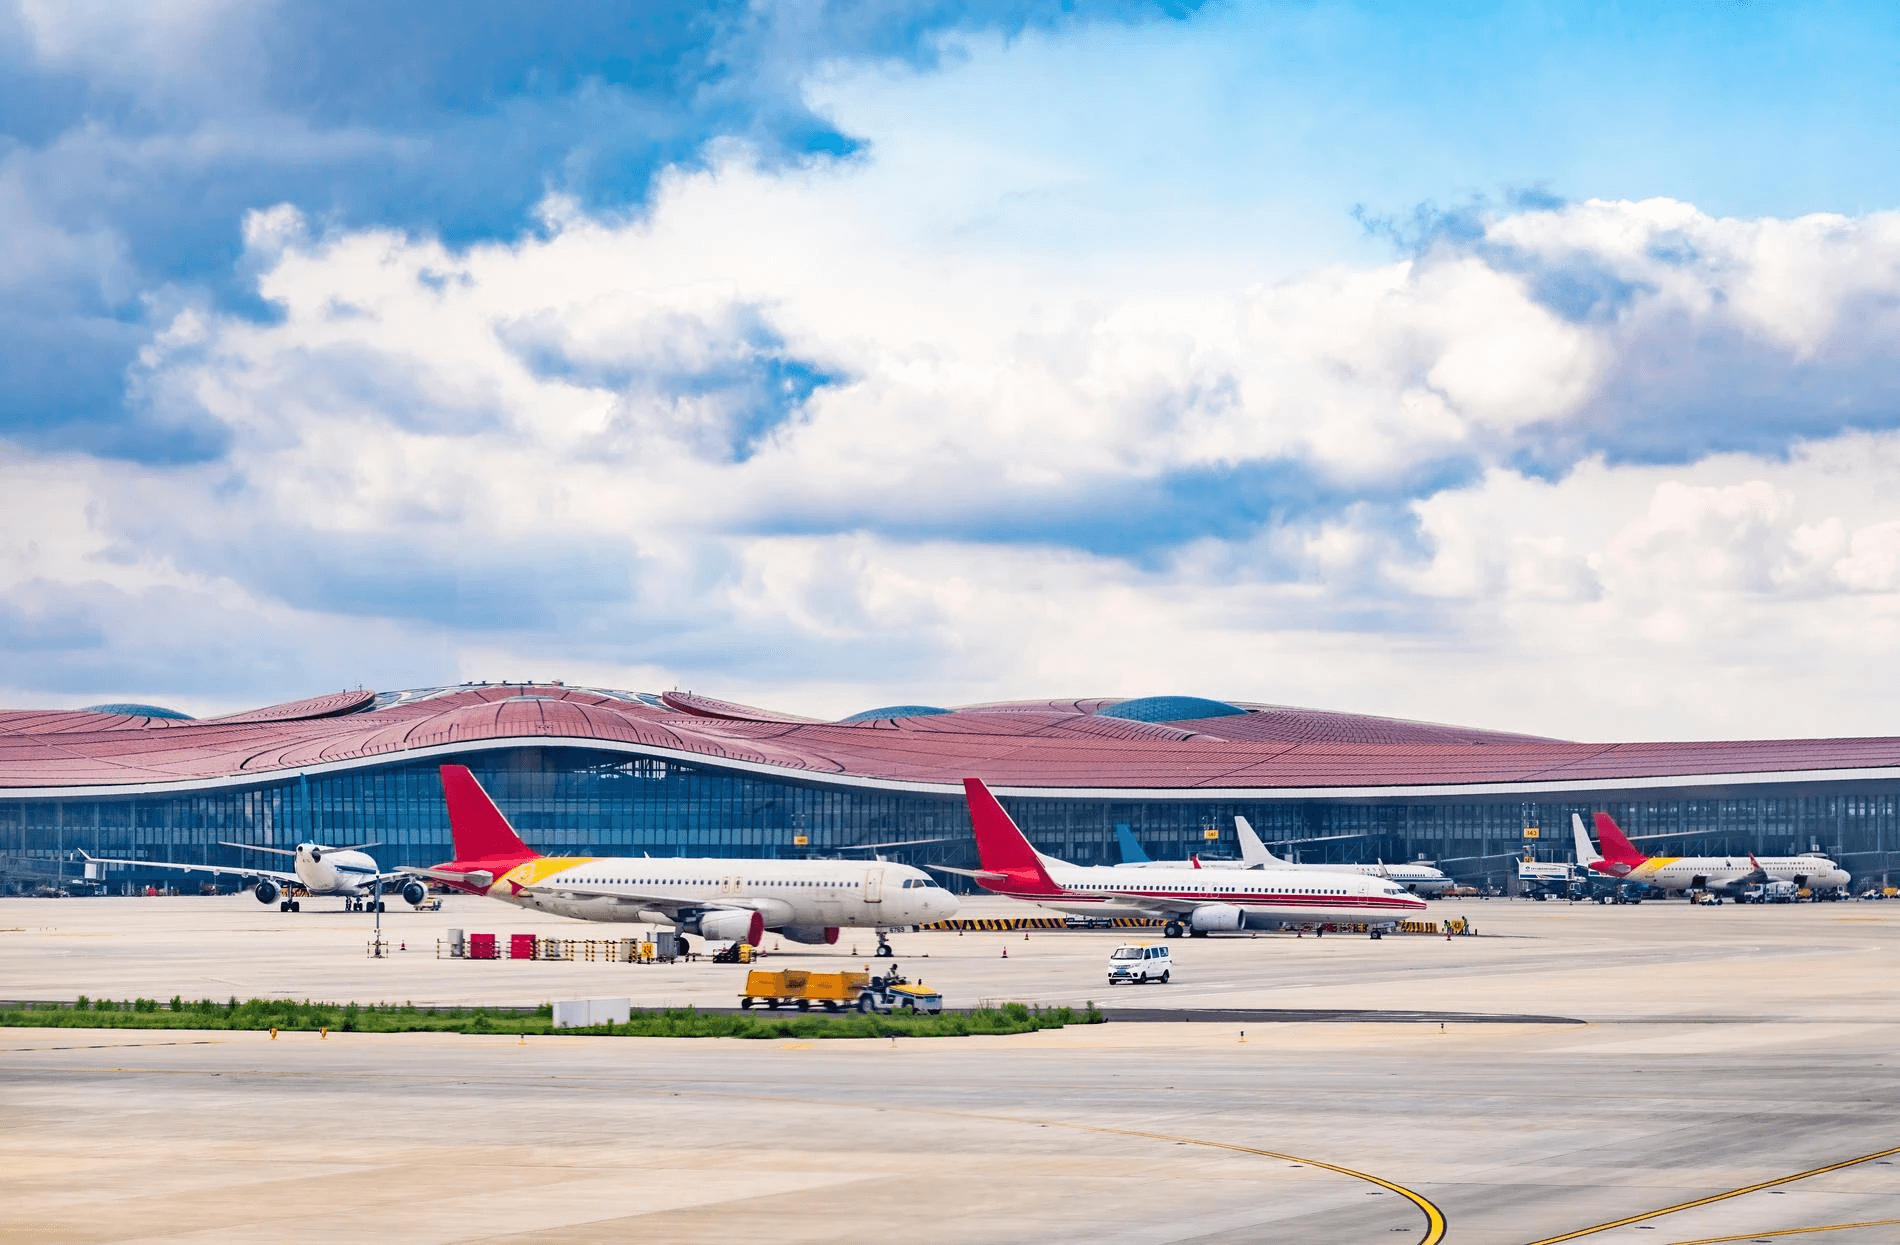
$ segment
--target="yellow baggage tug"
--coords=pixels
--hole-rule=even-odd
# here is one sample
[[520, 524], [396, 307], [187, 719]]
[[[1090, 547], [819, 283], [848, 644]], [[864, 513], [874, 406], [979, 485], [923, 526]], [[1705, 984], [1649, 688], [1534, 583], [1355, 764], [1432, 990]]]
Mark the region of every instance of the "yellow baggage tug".
[[792, 1003], [801, 1011], [809, 1011], [813, 1002], [821, 1003], [826, 1011], [838, 1012], [853, 1004], [861, 1013], [903, 1011], [937, 1014], [942, 1010], [942, 994], [908, 981], [893, 967], [887, 974], [874, 976], [867, 972], [809, 972], [801, 970], [749, 971], [740, 1006], [749, 1009], [760, 1003], [773, 1010]]

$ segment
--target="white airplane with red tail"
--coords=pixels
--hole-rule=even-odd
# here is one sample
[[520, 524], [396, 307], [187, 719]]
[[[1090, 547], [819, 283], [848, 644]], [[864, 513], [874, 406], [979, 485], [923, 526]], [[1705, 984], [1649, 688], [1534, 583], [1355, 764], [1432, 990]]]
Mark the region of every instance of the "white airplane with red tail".
[[440, 766], [456, 859], [430, 868], [403, 866], [401, 872], [522, 907], [582, 920], [672, 925], [679, 933], [758, 944], [766, 929], [800, 944], [835, 944], [841, 928], [865, 928], [876, 932], [879, 956], [891, 955], [887, 931], [949, 918], [957, 910], [957, 899], [916, 867], [881, 861], [642, 857], [547, 857], [527, 847], [466, 766]]
[[1426, 911], [1426, 903], [1387, 878], [1344, 873], [1335, 874], [1277, 869], [1205, 869], [1189, 866], [1160, 866], [1138, 869], [1075, 866], [1038, 852], [979, 778], [965, 778], [964, 783], [981, 865], [978, 870], [943, 869], [971, 877], [987, 891], [1059, 911], [1096, 916], [1135, 916], [1164, 919], [1167, 937], [1249, 929], [1365, 924], [1378, 933]]

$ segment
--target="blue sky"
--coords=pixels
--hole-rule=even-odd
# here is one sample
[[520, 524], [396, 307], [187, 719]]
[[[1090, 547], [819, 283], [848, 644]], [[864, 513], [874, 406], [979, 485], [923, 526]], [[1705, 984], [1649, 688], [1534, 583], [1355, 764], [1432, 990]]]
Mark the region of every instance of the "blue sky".
[[184, 0], [149, 6], [12, 4], [0, 16], [0, 692], [18, 705], [155, 697], [207, 712], [342, 686], [533, 676], [699, 689], [822, 713], [899, 700], [1185, 691], [1599, 736], [1892, 729], [1861, 691], [1900, 630], [1900, 519], [1885, 498], [1900, 388], [1889, 345], [1900, 295], [1898, 15], [1888, 6], [942, 4], [406, 6]]

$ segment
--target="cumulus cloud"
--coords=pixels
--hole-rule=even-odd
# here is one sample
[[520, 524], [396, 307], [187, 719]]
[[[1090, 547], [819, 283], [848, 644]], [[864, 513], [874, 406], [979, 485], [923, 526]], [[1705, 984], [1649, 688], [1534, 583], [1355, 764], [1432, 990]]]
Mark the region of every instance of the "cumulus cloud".
[[[1670, 661], [1745, 671], [1738, 688], [1826, 671], [1890, 631], [1900, 538], [1882, 486], [1897, 448], [1866, 388], [1887, 382], [1871, 352], [1900, 235], [1890, 218], [1723, 222], [1676, 202], [1592, 202], [1499, 215], [1476, 237], [1400, 260], [1224, 289], [1129, 293], [1070, 271], [1027, 282], [1012, 260], [928, 231], [877, 157], [787, 172], [730, 147], [709, 168], [671, 172], [642, 219], [604, 219], [556, 196], [532, 233], [462, 248], [393, 229], [324, 229], [287, 206], [252, 215], [246, 233], [267, 320], [186, 306], [140, 356], [138, 392], [220, 430], [229, 448], [214, 462], [157, 469], [76, 461], [18, 494], [57, 551], [13, 554], [14, 584], [93, 583], [222, 612], [277, 611], [300, 640], [323, 619], [396, 631], [413, 651], [533, 653], [793, 691], [843, 711], [893, 680], [955, 699], [1033, 690], [1138, 691], [1172, 686], [1554, 729], [1630, 733], [1617, 715], [1637, 707], [1668, 731], [1742, 733], [1782, 729], [1726, 693], [1663, 713], [1645, 688]], [[1773, 450], [1655, 461], [1653, 433], [1625, 416], [1645, 360], [1730, 341], [1747, 391], [1701, 394], [1733, 440]], [[67, 594], [12, 619], [21, 636], [45, 635], [61, 608], [94, 620], [71, 634], [111, 651], [110, 610]], [[1615, 278], [1615, 307], [1560, 306], [1551, 283], [1586, 270]], [[1554, 661], [1567, 669], [1526, 698], [1518, 682]], [[1801, 305], [1784, 310], [1771, 291], [1793, 280]], [[1581, 674], [1608, 666], [1631, 672], [1626, 684]]]
[[[1073, 172], [946, 145], [943, 129], [861, 109], [901, 91], [904, 74], [832, 68], [819, 88], [834, 132], [868, 139], [843, 157], [788, 161], [787, 138], [718, 139], [663, 167], [631, 213], [580, 186], [538, 187], [527, 224], [462, 232], [322, 210], [289, 194], [236, 211], [228, 292], [180, 281], [156, 289], [129, 233], [56, 225], [8, 262], [90, 263], [91, 316], [128, 329], [126, 403], [161, 454], [89, 454], [23, 430], [0, 453], [0, 685], [14, 701], [133, 694], [211, 708], [364, 680], [388, 685], [522, 674], [685, 686], [821, 713], [892, 701], [1181, 691], [1405, 714], [1588, 737], [1883, 730], [1884, 660], [1900, 626], [1900, 514], [1892, 504], [1900, 366], [1887, 356], [1900, 289], [1900, 216], [1722, 217], [1676, 199], [1524, 201], [1431, 233], [1405, 254], [1284, 271], [1230, 220], [1177, 271], [1178, 237], [1026, 252], [1020, 239], [1059, 233], [1074, 194], [1045, 194]], [[41, 50], [63, 73], [131, 52], [67, 33]], [[979, 77], [1046, 46], [966, 45]], [[222, 10], [182, 5], [151, 60]], [[819, 115], [784, 68], [799, 115]]]

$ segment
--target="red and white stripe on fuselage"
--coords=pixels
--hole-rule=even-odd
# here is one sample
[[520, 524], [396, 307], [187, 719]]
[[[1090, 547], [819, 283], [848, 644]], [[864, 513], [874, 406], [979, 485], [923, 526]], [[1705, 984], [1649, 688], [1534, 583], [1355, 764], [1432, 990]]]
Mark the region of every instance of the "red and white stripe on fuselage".
[[1426, 903], [1389, 880], [1360, 874], [1270, 870], [1223, 871], [1162, 867], [1137, 871], [1070, 865], [1037, 852], [980, 779], [964, 781], [982, 868], [974, 878], [991, 892], [1060, 911], [1097, 915], [1105, 910], [1186, 918], [1197, 908], [1223, 904], [1240, 910], [1249, 925], [1298, 924], [1395, 923], [1425, 910]]

